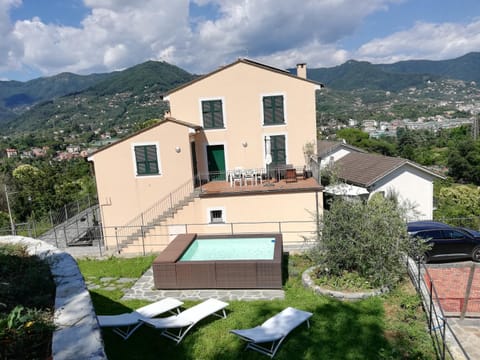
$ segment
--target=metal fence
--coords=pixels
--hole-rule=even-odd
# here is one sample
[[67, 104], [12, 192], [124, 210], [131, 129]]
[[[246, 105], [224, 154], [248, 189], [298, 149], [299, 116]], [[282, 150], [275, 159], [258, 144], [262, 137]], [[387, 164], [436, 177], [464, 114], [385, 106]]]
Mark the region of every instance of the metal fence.
[[[281, 221], [259, 222], [245, 222], [217, 223], [213, 225], [210, 223], [195, 223], [166, 225], [130, 226], [127, 228], [123, 226], [109, 227], [103, 227], [104, 241], [107, 245], [106, 250], [121, 253], [126, 250], [129, 253], [140, 254], [144, 255], [151, 252], [157, 252], [163, 250], [176, 235], [187, 233], [195, 233], [199, 235], [233, 235], [259, 233], [281, 233], [283, 236], [285, 249], [305, 249], [313, 245], [317, 231], [317, 225], [316, 221], [310, 220], [306, 221]], [[130, 235], [124, 235], [133, 233], [140, 234], [134, 241]]]
[[86, 196], [59, 209], [49, 211], [46, 215], [30, 219], [27, 223], [14, 223], [12, 228], [6, 228], [0, 229], [0, 236], [13, 235], [18, 235], [31, 237], [41, 239], [58, 248], [63, 249], [72, 246], [91, 246], [95, 244], [103, 245], [103, 237], [101, 232], [100, 215], [97, 199], [89, 196]]
[[454, 358], [451, 350], [447, 344], [447, 336], [452, 343], [458, 348], [463, 355], [465, 359], [469, 359], [468, 355], [448, 323], [447, 318], [442, 308], [436, 288], [427, 268], [423, 262], [419, 261], [413, 261], [410, 257], [407, 260], [407, 270], [414, 285], [418, 293], [421, 297], [423, 305], [427, 318], [429, 332], [432, 338], [438, 358], [443, 360], [449, 358]]

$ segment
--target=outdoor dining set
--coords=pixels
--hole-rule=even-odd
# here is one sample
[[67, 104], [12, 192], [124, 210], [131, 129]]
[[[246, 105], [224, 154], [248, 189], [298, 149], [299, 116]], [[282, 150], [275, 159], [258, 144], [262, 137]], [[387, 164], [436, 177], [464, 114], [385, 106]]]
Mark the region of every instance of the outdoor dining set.
[[238, 185], [240, 186], [249, 185], [247, 184], [253, 185], [262, 184], [265, 177], [266, 177], [266, 173], [265, 169], [245, 169], [241, 167], [236, 167], [235, 169], [227, 171], [227, 178], [230, 184], [230, 186], [234, 187]]
[[231, 187], [253, 185], [263, 184], [263, 182], [272, 179], [277, 181], [283, 179], [287, 182], [297, 182], [298, 177], [305, 179], [312, 176], [311, 171], [307, 171], [305, 166], [303, 168], [296, 168], [289, 164], [285, 165], [277, 166], [267, 170], [263, 168], [252, 169], [240, 167], [236, 167], [232, 170], [227, 170], [227, 180], [230, 184]]

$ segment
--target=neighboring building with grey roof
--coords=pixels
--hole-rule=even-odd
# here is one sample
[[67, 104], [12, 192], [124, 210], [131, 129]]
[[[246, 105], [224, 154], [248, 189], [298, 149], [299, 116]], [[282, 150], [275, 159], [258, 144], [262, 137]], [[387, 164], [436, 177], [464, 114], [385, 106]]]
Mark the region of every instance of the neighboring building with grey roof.
[[376, 193], [396, 193], [401, 201], [407, 202], [415, 207], [415, 211], [410, 214], [411, 218], [420, 219], [433, 219], [433, 181], [443, 177], [418, 164], [406, 159], [366, 153], [347, 144], [339, 142], [328, 142], [322, 145], [323, 141], [319, 141], [318, 149], [322, 149], [323, 156], [319, 155], [319, 160], [323, 167], [329, 164], [334, 166], [338, 178], [348, 184], [368, 190], [369, 197]]
[[334, 162], [346, 155], [353, 152], [366, 153], [366, 151], [348, 144], [344, 141], [336, 141], [322, 140], [317, 142], [317, 154], [320, 164], [321, 168], [323, 168], [332, 162]]

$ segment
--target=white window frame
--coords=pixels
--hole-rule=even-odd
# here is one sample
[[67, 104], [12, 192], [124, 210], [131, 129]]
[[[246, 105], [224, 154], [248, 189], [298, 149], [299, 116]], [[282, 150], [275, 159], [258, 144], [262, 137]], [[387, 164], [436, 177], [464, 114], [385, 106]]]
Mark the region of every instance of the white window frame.
[[[207, 208], [207, 223], [210, 225], [216, 225], [220, 224], [223, 225], [227, 222], [226, 219], [226, 211], [225, 207], [209, 207], [211, 208]], [[222, 213], [222, 221], [216, 222], [212, 222], [212, 216], [211, 216], [213, 211], [221, 211]]]
[[[200, 98], [199, 101], [198, 105], [199, 109], [199, 118], [200, 118], [199, 122], [202, 126], [205, 132], [206, 131], [223, 131], [227, 129], [227, 118], [225, 106], [225, 98], [223, 97], [209, 97], [207, 98]], [[220, 100], [222, 105], [223, 127], [224, 128], [205, 128], [203, 120], [203, 113], [202, 102], [205, 101], [217, 101], [215, 100]]]
[[[163, 175], [160, 153], [160, 146], [158, 142], [136, 142], [131, 144], [131, 152], [132, 156], [133, 168], [134, 177], [137, 178], [150, 178], [159, 177]], [[157, 163], [159, 172], [158, 174], [152, 174], [138, 175], [136, 158], [135, 153], [135, 147], [140, 146], [149, 146], [154, 145], [156, 148]]]
[[[260, 112], [261, 126], [264, 128], [271, 128], [280, 126], [284, 126], [288, 124], [287, 113], [287, 97], [285, 93], [281, 93], [278, 92], [274, 93], [264, 93], [260, 95]], [[265, 125], [264, 116], [263, 98], [266, 97], [271, 97], [274, 96], [282, 96], [283, 98], [284, 123], [280, 124], [273, 124]]]

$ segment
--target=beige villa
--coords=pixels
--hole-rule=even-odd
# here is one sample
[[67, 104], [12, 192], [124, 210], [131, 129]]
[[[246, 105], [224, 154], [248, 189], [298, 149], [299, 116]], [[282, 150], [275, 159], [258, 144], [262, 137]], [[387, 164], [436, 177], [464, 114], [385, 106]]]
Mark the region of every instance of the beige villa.
[[321, 186], [308, 170], [310, 153], [305, 149], [316, 149], [316, 123], [315, 92], [323, 86], [306, 78], [305, 64], [298, 64], [296, 74], [246, 59], [240, 59], [171, 91], [163, 98], [170, 103], [170, 114], [156, 124], [101, 149], [89, 157], [94, 164], [105, 241], [108, 248], [124, 252], [161, 251], [177, 234], [186, 233], [211, 234], [282, 233], [285, 247], [302, 245], [305, 237], [314, 233], [323, 207]]

